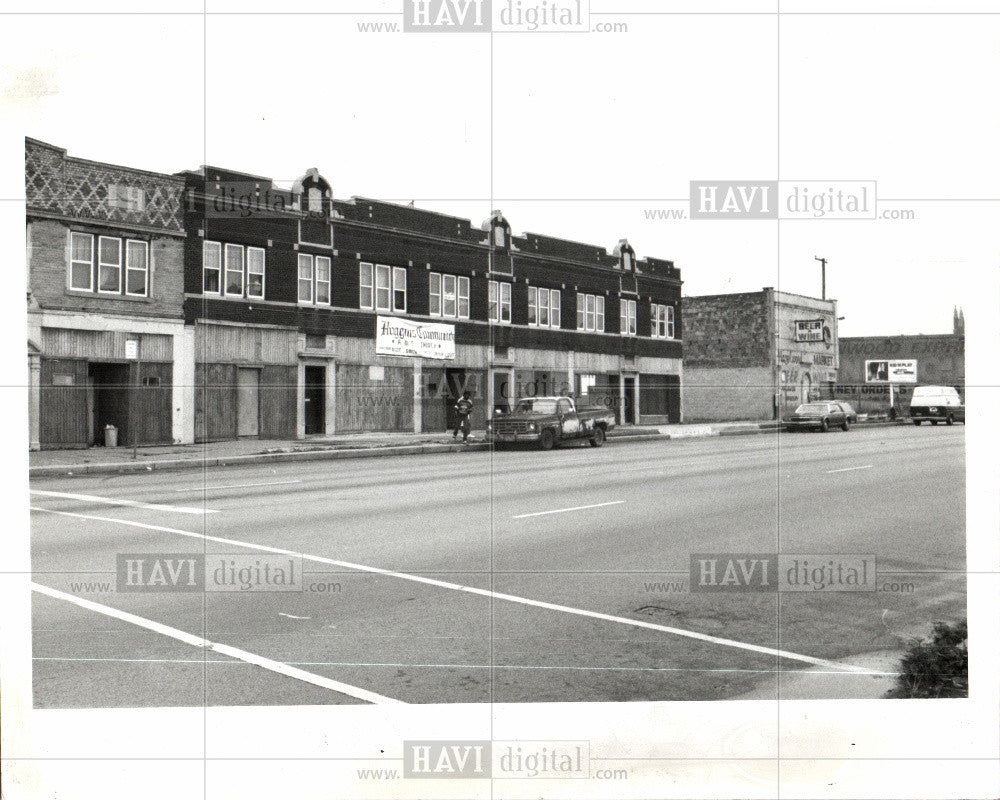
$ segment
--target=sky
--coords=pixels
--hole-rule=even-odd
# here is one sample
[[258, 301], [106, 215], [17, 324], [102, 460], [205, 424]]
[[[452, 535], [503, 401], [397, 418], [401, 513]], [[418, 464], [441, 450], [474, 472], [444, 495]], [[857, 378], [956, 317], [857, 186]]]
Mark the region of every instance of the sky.
[[[600, 17], [627, 23], [627, 33], [412, 34], [360, 32], [362, 22], [398, 20], [396, 14], [253, 14], [254, 3], [213, 4], [216, 13], [47, 16], [44, 37], [36, 36], [37, 16], [9, 16], [0, 37], [5, 198], [24, 196], [19, 137], [27, 135], [64, 147], [74, 156], [171, 173], [211, 162], [289, 183], [310, 167], [318, 167], [340, 199], [356, 195], [403, 202], [481, 221], [500, 208], [518, 233], [531, 231], [608, 247], [627, 237], [639, 254], [675, 260], [690, 295], [760, 290], [764, 285], [816, 297], [821, 293], [819, 257], [827, 258], [827, 296], [838, 300], [842, 336], [950, 332], [954, 305], [965, 307], [967, 317], [991, 313], [997, 297], [1000, 107], [973, 76], [998, 75], [997, 23], [980, 17], [789, 15], [777, 26], [772, 15], [671, 14]], [[912, 212], [914, 219], [738, 221], [656, 219], [657, 209], [685, 209], [693, 180], [876, 180], [879, 211]], [[350, 10], [396, 11], [398, 3], [357, 1]], [[286, 11], [311, 11], [319, 6], [291, 1]]]

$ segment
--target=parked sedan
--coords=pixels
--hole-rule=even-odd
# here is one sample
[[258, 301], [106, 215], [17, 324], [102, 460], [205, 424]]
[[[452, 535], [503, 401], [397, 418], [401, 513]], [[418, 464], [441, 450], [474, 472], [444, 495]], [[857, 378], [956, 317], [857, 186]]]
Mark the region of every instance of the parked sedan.
[[840, 427], [846, 432], [850, 425], [849, 415], [838, 402], [827, 402], [813, 402], [802, 404], [785, 420], [788, 431], [796, 430], [815, 429], [825, 432], [832, 427]]
[[858, 414], [851, 404], [842, 400], [833, 401], [842, 408], [846, 414], [849, 424], [856, 424], [858, 421]]

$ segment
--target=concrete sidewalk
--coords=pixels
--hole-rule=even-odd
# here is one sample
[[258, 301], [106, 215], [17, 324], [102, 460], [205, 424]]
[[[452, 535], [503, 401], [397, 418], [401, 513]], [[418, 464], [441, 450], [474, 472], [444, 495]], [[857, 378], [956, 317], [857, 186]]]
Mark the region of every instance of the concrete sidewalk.
[[[188, 445], [143, 446], [138, 448], [134, 460], [132, 447], [74, 449], [33, 451], [29, 455], [29, 476], [38, 477], [126, 473], [170, 469], [192, 469], [253, 463], [270, 463], [305, 460], [318, 460], [486, 450], [489, 446], [487, 435], [474, 433], [468, 444], [456, 442], [448, 432], [433, 433], [373, 433], [351, 434], [293, 440], [248, 439]], [[780, 423], [747, 421], [707, 424], [679, 424], [656, 426], [620, 426], [609, 432], [608, 439], [629, 441], [772, 433], [779, 431]], [[861, 425], [894, 424], [883, 421], [872, 421]]]

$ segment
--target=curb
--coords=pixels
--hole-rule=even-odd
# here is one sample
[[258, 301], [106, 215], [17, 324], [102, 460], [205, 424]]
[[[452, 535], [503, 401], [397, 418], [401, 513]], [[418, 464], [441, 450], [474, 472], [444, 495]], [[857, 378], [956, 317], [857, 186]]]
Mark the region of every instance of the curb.
[[[198, 459], [180, 459], [71, 465], [71, 464], [28, 467], [29, 478], [58, 477], [72, 477], [82, 475], [96, 475], [131, 474], [156, 471], [193, 470], [215, 467], [309, 461], [373, 458], [397, 455], [418, 455], [444, 453], [479, 452], [491, 449], [488, 441], [474, 444], [436, 444], [402, 445], [348, 449], [322, 449], [249, 454]], [[732, 428], [718, 428], [706, 433], [680, 435], [648, 431], [630, 433], [609, 434], [607, 441], [644, 441], [770, 434], [785, 432], [782, 426], [770, 422], [755, 426], [750, 425]], [[858, 427], [886, 427], [906, 424], [906, 421], [884, 421], [858, 423]]]
[[259, 463], [278, 463], [304, 461], [370, 458], [397, 455], [409, 455], [463, 452], [489, 450], [489, 445], [484, 443], [465, 445], [446, 444], [442, 445], [409, 445], [355, 449], [297, 451], [270, 453], [262, 453], [202, 459], [179, 459], [95, 464], [42, 466], [29, 468], [29, 477], [60, 477], [101, 474], [127, 474], [156, 471], [198, 469]]

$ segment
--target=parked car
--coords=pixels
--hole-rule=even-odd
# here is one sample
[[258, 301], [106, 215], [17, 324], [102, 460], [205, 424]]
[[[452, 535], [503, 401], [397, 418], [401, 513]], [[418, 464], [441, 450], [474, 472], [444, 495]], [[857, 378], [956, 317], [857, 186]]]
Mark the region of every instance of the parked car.
[[852, 405], [848, 402], [841, 400], [835, 400], [834, 402], [840, 406], [844, 411], [846, 413], [849, 424], [856, 424], [858, 421], [858, 414]]
[[933, 426], [942, 421], [951, 426], [956, 421], [965, 422], [965, 408], [962, 400], [957, 390], [953, 387], [939, 386], [918, 386], [914, 388], [910, 403], [909, 415], [915, 425], [919, 425], [925, 420], [930, 421]]
[[825, 432], [832, 427], [840, 427], [845, 431], [849, 430], [850, 422], [848, 414], [840, 403], [832, 401], [820, 401], [802, 404], [785, 420], [788, 431], [797, 430], [815, 429]]
[[577, 409], [572, 398], [563, 396], [550, 396], [520, 399], [510, 414], [494, 416], [489, 425], [495, 446], [500, 447], [508, 443], [528, 442], [537, 444], [542, 450], [548, 450], [560, 443], [572, 440], [586, 440], [595, 448], [603, 444], [608, 430], [615, 425], [615, 414], [607, 408]]

